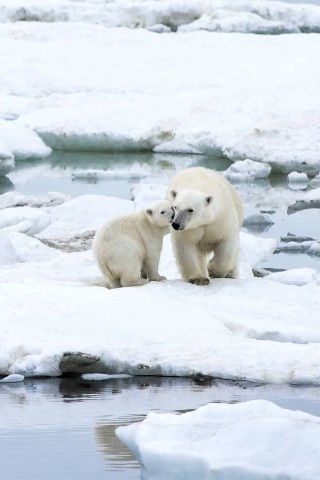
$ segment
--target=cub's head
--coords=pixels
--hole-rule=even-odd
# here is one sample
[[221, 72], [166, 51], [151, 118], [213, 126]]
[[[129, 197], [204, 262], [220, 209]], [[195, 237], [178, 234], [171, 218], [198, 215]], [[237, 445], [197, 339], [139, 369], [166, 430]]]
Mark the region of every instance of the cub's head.
[[160, 200], [153, 203], [146, 209], [146, 213], [150, 221], [156, 225], [160, 227], [167, 227], [171, 224], [174, 217], [174, 212], [172, 207], [169, 201], [164, 200]]
[[205, 194], [199, 191], [195, 191], [191, 189], [186, 189], [179, 192], [179, 193], [173, 190], [170, 192], [174, 211], [174, 218], [172, 222], [172, 227], [176, 230], [183, 230], [195, 228], [205, 224], [209, 222], [212, 214], [212, 210], [210, 207], [213, 201], [213, 197]]

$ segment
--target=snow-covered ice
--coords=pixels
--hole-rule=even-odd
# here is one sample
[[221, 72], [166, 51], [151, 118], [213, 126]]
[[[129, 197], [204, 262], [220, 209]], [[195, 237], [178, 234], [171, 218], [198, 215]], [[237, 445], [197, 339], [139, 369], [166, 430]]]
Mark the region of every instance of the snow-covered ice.
[[[291, 5], [279, 2], [244, 0], [137, 1], [1, 0], [0, 5], [0, 62], [5, 68], [0, 76], [0, 175], [5, 175], [20, 161], [48, 156], [52, 149], [92, 151], [148, 151], [198, 155], [220, 153], [237, 163], [233, 166], [246, 181], [237, 185], [245, 203], [256, 210], [265, 204], [267, 190], [268, 206], [283, 210], [298, 203], [314, 207], [319, 204], [318, 188], [303, 195], [294, 191], [270, 190], [269, 170], [305, 172], [310, 178], [310, 189], [320, 169], [320, 68], [319, 60], [320, 38], [318, 34], [320, 24], [320, 8], [316, 6]], [[240, 279], [218, 279], [201, 288], [182, 282], [173, 259], [169, 235], [165, 238], [160, 270], [169, 280], [136, 288], [107, 291], [90, 249], [93, 234], [110, 217], [130, 213], [164, 194], [165, 186], [153, 183], [154, 166], [148, 170], [137, 163], [125, 172], [116, 168], [84, 170], [77, 153], [73, 153], [81, 168], [63, 172], [78, 181], [86, 178], [101, 182], [111, 176], [141, 180], [132, 190], [132, 201], [94, 193], [75, 197], [53, 192], [40, 196], [9, 192], [0, 198], [0, 251], [1, 315], [0, 374], [55, 375], [69, 371], [98, 374], [147, 374], [192, 376], [200, 374], [229, 379], [244, 379], [262, 382], [320, 384], [319, 273], [312, 269], [254, 278], [251, 268], [270, 256], [278, 244], [277, 239], [260, 238], [241, 232]], [[181, 154], [181, 161], [171, 161], [167, 177], [183, 167], [186, 156]], [[43, 175], [48, 167], [33, 166], [29, 175]], [[17, 170], [9, 174], [12, 184], [26, 173]], [[310, 247], [316, 256], [320, 246], [317, 237]], [[251, 33], [285, 33], [289, 35], [256, 35]], [[145, 173], [150, 183], [141, 187]]]
[[[318, 34], [263, 35], [243, 34], [238, 31], [255, 31], [261, 27], [267, 31], [318, 31], [320, 27], [320, 7], [309, 5], [291, 5], [279, 2], [244, 0], [238, 1], [147, 1], [78, 2], [57, 0], [44, 3], [37, 0], [25, 1], [2, 1], [0, 9], [0, 61], [6, 68], [0, 79], [0, 117], [3, 123], [25, 132], [30, 152], [25, 151], [25, 142], [15, 141], [17, 152], [1, 140], [2, 175], [13, 168], [13, 156], [47, 154], [49, 148], [69, 150], [124, 151], [146, 151], [209, 154], [222, 152], [234, 161], [248, 159], [269, 164], [274, 169], [289, 173], [294, 170], [313, 176], [319, 173], [320, 129], [320, 101], [318, 93], [320, 78], [318, 56], [320, 39]], [[128, 27], [148, 27], [167, 23], [178, 32], [158, 34], [144, 28], [123, 28]], [[210, 28], [234, 33], [215, 33], [201, 30], [208, 20]], [[35, 143], [42, 140], [46, 145]]]
[[12, 374], [10, 375], [9, 375], [4, 378], [0, 379], [0, 383], [12, 383], [21, 382], [24, 380], [24, 376], [22, 375], [16, 374]]
[[255, 162], [249, 159], [246, 159], [242, 161], [236, 161], [224, 172], [224, 176], [233, 183], [249, 181], [255, 179], [263, 179], [269, 176], [271, 169], [270, 165], [258, 162]]
[[23, 160], [31, 158], [39, 158], [49, 156], [52, 150], [44, 144], [44, 143], [35, 132], [27, 128], [21, 127], [11, 122], [0, 119], [0, 176], [8, 173], [13, 170], [15, 165], [14, 160]]
[[[131, 374], [146, 374], [191, 376], [200, 374], [229, 379], [244, 379], [263, 382], [320, 383], [319, 286], [319, 274], [304, 275], [300, 287], [293, 285], [296, 274], [289, 271], [284, 279], [253, 278], [250, 268], [272, 253], [277, 244], [276, 240], [256, 237], [242, 232], [241, 237], [241, 278], [237, 280], [224, 279], [212, 280], [208, 287], [198, 287], [182, 282], [174, 263], [169, 236], [166, 236], [159, 271], [169, 279], [164, 282], [152, 282], [145, 286], [112, 290], [101, 287], [103, 279], [94, 261], [91, 250], [85, 249], [68, 253], [64, 246], [77, 234], [80, 242], [88, 229], [94, 232], [107, 218], [134, 211], [134, 202], [97, 195], [86, 195], [67, 200], [55, 206], [4, 208], [1, 212], [25, 209], [32, 210], [50, 217], [50, 224], [37, 234], [38, 239], [15, 231], [3, 232], [11, 247], [11, 260], [0, 270], [1, 294], [0, 300], [2, 333], [1, 343], [0, 370], [2, 374], [16, 373], [28, 376], [55, 376], [74, 368], [82, 373]], [[138, 196], [140, 206], [151, 192], [146, 185], [145, 198], [141, 187]], [[50, 243], [55, 238], [61, 242], [53, 249]], [[21, 220], [17, 213], [11, 218]], [[90, 360], [82, 362], [83, 356]], [[31, 196], [32, 203], [37, 199]], [[41, 227], [40, 219], [36, 226]]]
[[150, 413], [144, 421], [116, 429], [116, 434], [129, 448], [141, 465], [142, 478], [146, 480], [192, 479], [205, 480], [209, 478], [234, 480], [243, 479], [268, 480], [279, 480], [286, 478], [293, 480], [317, 480], [319, 476], [320, 464], [319, 448], [320, 440], [320, 418], [298, 411], [289, 411], [263, 399], [236, 404], [209, 404], [194, 411], [178, 415], [169, 414]]
[[82, 377], [83, 379], [88, 380], [98, 381], [105, 380], [115, 379], [132, 378], [132, 376], [131, 375], [123, 374], [107, 375], [109, 374], [96, 374], [92, 373], [94, 374], [83, 374]]
[[319, 32], [320, 16], [318, 7], [311, 5], [292, 5], [277, 1], [233, 0], [204, 0], [200, 2], [193, 0], [186, 2], [178, 0], [164, 0], [160, 1], [148, 0], [133, 1], [113, 0], [106, 2], [102, 0], [80, 0], [76, 2], [72, 0], [51, 0], [44, 3], [40, 0], [2, 0], [0, 8], [0, 21], [5, 22], [27, 21], [48, 22], [85, 22], [100, 23], [109, 27], [148, 28], [153, 31], [161, 33], [173, 30], [186, 31], [203, 29], [212, 31], [267, 33], [273, 34], [299, 32]]

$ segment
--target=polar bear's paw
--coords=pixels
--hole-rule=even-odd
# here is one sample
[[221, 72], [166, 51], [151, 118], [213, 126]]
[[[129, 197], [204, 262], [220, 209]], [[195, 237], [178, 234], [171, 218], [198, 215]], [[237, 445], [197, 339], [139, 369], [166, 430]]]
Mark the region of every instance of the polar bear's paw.
[[209, 283], [209, 278], [205, 277], [202, 277], [198, 278], [192, 278], [188, 280], [189, 282], [190, 283], [196, 285], [208, 285]]

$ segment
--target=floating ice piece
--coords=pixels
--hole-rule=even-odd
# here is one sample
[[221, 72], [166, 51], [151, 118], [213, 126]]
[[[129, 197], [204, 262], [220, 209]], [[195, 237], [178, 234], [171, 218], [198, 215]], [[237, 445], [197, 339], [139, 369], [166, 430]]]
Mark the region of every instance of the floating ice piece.
[[309, 179], [307, 175], [305, 173], [301, 172], [301, 173], [295, 171], [288, 174], [288, 182], [297, 183], [308, 183]]
[[287, 242], [283, 245], [279, 245], [276, 250], [277, 254], [279, 252], [303, 253], [309, 252], [308, 251], [315, 242], [314, 240], [310, 240], [310, 241], [297, 242], [295, 241]]
[[[174, 480], [178, 478], [204, 480], [209, 478], [230, 479], [280, 480], [280, 478], [318, 480], [320, 468], [319, 446], [320, 442], [320, 418], [298, 411], [289, 411], [263, 399], [234, 404], [214, 403], [201, 407], [194, 411], [179, 415], [150, 413], [143, 422], [117, 428], [116, 434], [129, 448], [141, 466], [143, 479]], [[290, 461], [287, 460], [290, 451]]]
[[269, 280], [287, 284], [288, 285], [293, 285], [302, 286], [311, 283], [320, 282], [320, 275], [316, 270], [307, 268], [301, 268], [299, 269], [294, 269], [288, 270], [281, 272], [270, 273], [267, 278]]
[[86, 380], [94, 380], [96, 381], [114, 379], [120, 379], [131, 378], [132, 376], [133, 375], [123, 374], [111, 374], [113, 375], [97, 373], [96, 374], [92, 373], [94, 374], [82, 374], [81, 377]]
[[78, 179], [99, 180], [103, 179], [114, 178], [124, 178], [137, 179], [144, 178], [148, 175], [141, 170], [139, 171], [134, 171], [134, 167], [130, 169], [126, 170], [77, 170], [71, 173], [73, 179]]
[[265, 163], [259, 162], [254, 161], [249, 159], [246, 159], [242, 161], [237, 161], [232, 165], [224, 172], [224, 176], [233, 182], [243, 182], [254, 179], [262, 179], [268, 177], [271, 171], [271, 166]]
[[310, 186], [314, 188], [320, 187], [320, 174], [316, 175], [310, 182]]
[[308, 256], [309, 255], [320, 256], [320, 242], [318, 241], [316, 242], [314, 242], [307, 251]]
[[274, 223], [269, 217], [268, 215], [260, 214], [253, 214], [248, 216], [244, 219], [243, 226], [244, 227], [248, 230], [253, 232], [254, 233], [259, 233], [264, 232], [269, 230], [270, 228]]
[[301, 199], [297, 199], [296, 203], [289, 206], [287, 210], [288, 214], [291, 214], [301, 210], [316, 208], [320, 208], [320, 188], [316, 188], [316, 189], [311, 190], [304, 195]]
[[0, 380], [0, 383], [11, 383], [20, 382], [24, 381], [25, 376], [18, 374], [11, 374]]

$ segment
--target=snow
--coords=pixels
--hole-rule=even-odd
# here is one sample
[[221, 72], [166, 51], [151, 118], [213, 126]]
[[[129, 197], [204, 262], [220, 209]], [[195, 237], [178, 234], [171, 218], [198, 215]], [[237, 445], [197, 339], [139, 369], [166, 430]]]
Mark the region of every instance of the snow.
[[[285, 384], [303, 385], [320, 386], [320, 273], [312, 268], [320, 254], [319, 229], [320, 181], [320, 63], [320, 7], [263, 0], [61, 0], [0, 0], [0, 63], [5, 66], [0, 77], [0, 174], [13, 190], [41, 175], [56, 185], [45, 193], [25, 195], [16, 190], [0, 195], [0, 307], [1, 315], [0, 370], [2, 389], [10, 382], [22, 382], [26, 377], [57, 376], [75, 373], [92, 382], [142, 375], [208, 377], [281, 385]], [[96, 230], [111, 217], [130, 214], [165, 196], [168, 181], [177, 170], [197, 163], [199, 158], [218, 154], [233, 162], [224, 174], [235, 185], [245, 203], [246, 230], [265, 230], [261, 237], [240, 231], [239, 279], [211, 279], [209, 285], [201, 287], [182, 282], [175, 263], [169, 235], [165, 236], [159, 271], [168, 280], [137, 287], [108, 290], [90, 249]], [[142, 423], [120, 428], [117, 432], [141, 463], [143, 478], [162, 479], [267, 479], [316, 480], [319, 476], [320, 423], [318, 418], [296, 411], [290, 412], [263, 400], [234, 404], [234, 394], [230, 395], [230, 404], [209, 404], [185, 415], [151, 414]], [[310, 268], [292, 268], [257, 278], [251, 270], [270, 258], [273, 252], [307, 252]], [[100, 194], [67, 195], [55, 186], [68, 178], [78, 184], [99, 183]], [[103, 185], [112, 180], [132, 185], [131, 201], [109, 196]], [[136, 152], [131, 166], [124, 169], [120, 162], [104, 158], [107, 152]], [[287, 209], [291, 220], [286, 238], [274, 233]], [[72, 152], [72, 165], [56, 161], [52, 149]], [[271, 171], [288, 175], [288, 187], [275, 185]], [[102, 155], [92, 168], [87, 168], [87, 151]], [[141, 152], [155, 152], [151, 162], [140, 161]]]
[[17, 261], [16, 253], [11, 241], [7, 234], [1, 231], [0, 232], [0, 266], [1, 266], [14, 263]]
[[[320, 38], [318, 34], [320, 23], [320, 7], [308, 5], [291, 5], [279, 2], [244, 0], [137, 1], [4, 0], [0, 2], [0, 63], [6, 67], [0, 78], [0, 175], [7, 175], [18, 163], [49, 156], [51, 149], [70, 150], [79, 169], [66, 168], [63, 174], [75, 180], [105, 181], [109, 178], [138, 181], [132, 190], [132, 201], [104, 195], [89, 194], [71, 197], [57, 191], [39, 195], [10, 192], [0, 196], [0, 304], [1, 314], [0, 373], [30, 376], [55, 376], [67, 372], [98, 374], [206, 376], [272, 383], [320, 384], [319, 273], [313, 269], [293, 270], [260, 278], [253, 277], [252, 269], [279, 247], [277, 239], [257, 237], [240, 232], [240, 279], [214, 279], [204, 288], [182, 282], [174, 261], [169, 235], [165, 237], [159, 272], [169, 279], [161, 283], [153, 282], [139, 288], [106, 289], [90, 248], [95, 231], [109, 218], [132, 212], [165, 195], [167, 179], [197, 156], [220, 154], [234, 162], [226, 176], [235, 182], [251, 215], [264, 206], [294, 211], [306, 207], [314, 209], [320, 201], [319, 188], [305, 193], [271, 189], [270, 169], [297, 176], [302, 172], [310, 177], [309, 189], [319, 178], [320, 129], [319, 60]], [[83, 152], [135, 152], [137, 159], [142, 151], [155, 151], [159, 160], [149, 167], [136, 162], [126, 171], [117, 167], [84, 169]], [[10, 174], [12, 186], [48, 171], [45, 161], [25, 171], [20, 168]], [[182, 154], [169, 161], [160, 186], [156, 171], [166, 164], [162, 152]], [[317, 238], [308, 243], [308, 253], [319, 256], [319, 242]], [[305, 216], [316, 230], [317, 215]], [[256, 35], [251, 32], [273, 33], [269, 35]]]
[[272, 273], [268, 276], [268, 280], [284, 283], [291, 285], [295, 285], [300, 286], [308, 284], [311, 282], [317, 282], [318, 278], [317, 271], [312, 269], [306, 268], [302, 268], [298, 269], [293, 269], [289, 271], [280, 272]]
[[[103, 279], [88, 245], [77, 250], [68, 250], [69, 241], [77, 236], [80, 243], [91, 228], [93, 233], [107, 218], [134, 211], [134, 202], [98, 195], [86, 195], [63, 201], [60, 205], [52, 206], [4, 208], [1, 212], [10, 212], [11, 218], [20, 220], [14, 210], [33, 210], [50, 217], [50, 225], [37, 234], [37, 238], [13, 231], [2, 232], [10, 242], [13, 259], [0, 269], [2, 325], [0, 371], [3, 375], [16, 373], [26, 376], [56, 376], [67, 371], [79, 371], [83, 373], [165, 375], [192, 376], [200, 374], [229, 379], [244, 379], [262, 382], [320, 384], [319, 311], [319, 273], [300, 273], [300, 286], [296, 286], [297, 273], [288, 271], [285, 279], [254, 278], [250, 268], [271, 254], [277, 244], [276, 240], [257, 237], [241, 232], [240, 279], [213, 279], [208, 287], [199, 287], [182, 282], [173, 259], [169, 234], [165, 238], [159, 272], [169, 279], [164, 282], [151, 282], [145, 286], [109, 290], [102, 287]], [[139, 200], [142, 204], [151, 190], [140, 186]], [[91, 358], [90, 362], [81, 362], [83, 356]], [[35, 195], [29, 201], [36, 202]]]
[[[5, 23], [0, 23], [0, 61], [7, 69], [0, 79], [0, 116], [4, 125], [14, 128], [15, 148], [7, 143], [7, 133], [1, 143], [2, 175], [13, 169], [13, 158], [49, 154], [48, 147], [61, 150], [138, 151], [208, 154], [223, 153], [233, 161], [249, 159], [268, 164], [275, 170], [289, 174], [292, 170], [314, 176], [319, 173], [320, 130], [320, 101], [318, 93], [320, 70], [318, 59], [320, 37], [316, 34], [264, 35], [242, 34], [244, 23], [251, 24], [253, 15], [273, 32], [276, 24], [294, 31], [316, 31], [320, 24], [320, 8], [312, 5], [306, 6], [265, 1], [189, 2], [174, 1], [88, 2], [52, 1], [48, 3], [33, 1], [26, 7], [22, 1], [2, 2], [0, 17]], [[211, 22], [226, 22], [222, 30], [230, 31], [231, 23], [236, 33], [214, 33], [200, 30], [184, 32], [182, 27], [195, 28], [193, 21], [202, 23], [205, 14]], [[158, 34], [144, 28], [123, 28], [136, 26], [149, 27], [169, 22], [180, 28], [177, 32]], [[17, 17], [28, 21], [16, 22]]]
[[117, 428], [116, 434], [129, 448], [141, 465], [143, 479], [166, 480], [179, 478], [205, 480], [209, 478], [237, 480], [241, 478], [260, 480], [278, 480], [285, 478], [292, 480], [316, 480], [319, 474], [320, 460], [318, 453], [320, 438], [320, 418], [298, 411], [289, 411], [263, 399], [236, 404], [210, 404], [180, 415], [150, 413], [143, 422]]

